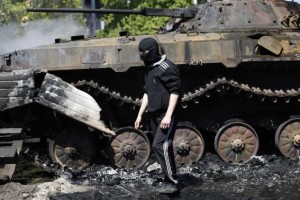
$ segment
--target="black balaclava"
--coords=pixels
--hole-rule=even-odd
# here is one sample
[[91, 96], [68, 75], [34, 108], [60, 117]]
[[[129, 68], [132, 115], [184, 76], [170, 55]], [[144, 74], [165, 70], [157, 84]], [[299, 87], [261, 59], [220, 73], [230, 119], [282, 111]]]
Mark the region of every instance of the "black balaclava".
[[[157, 42], [154, 38], [148, 37], [150, 38], [145, 38], [140, 41], [139, 46], [139, 51], [142, 52], [140, 55], [141, 60], [143, 60], [146, 66], [149, 66], [157, 62], [161, 59], [161, 55], [159, 52], [159, 46]], [[146, 50], [150, 51], [148, 53], [144, 53], [145, 49]]]

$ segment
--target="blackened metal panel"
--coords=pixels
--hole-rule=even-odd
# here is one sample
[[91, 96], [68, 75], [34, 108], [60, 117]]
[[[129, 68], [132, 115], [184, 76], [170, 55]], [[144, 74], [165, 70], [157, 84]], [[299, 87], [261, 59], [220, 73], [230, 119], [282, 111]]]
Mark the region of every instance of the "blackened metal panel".
[[14, 71], [4, 72], [0, 72], [0, 110], [3, 110], [12, 108], [24, 105], [33, 102], [33, 97], [35, 88], [34, 87], [34, 71], [32, 70], [12, 70]]
[[106, 127], [100, 120], [100, 113], [101, 109], [93, 97], [86, 93], [78, 89], [70, 84], [55, 76], [51, 74], [47, 73], [39, 91], [38, 96], [35, 101], [47, 107], [49, 107], [87, 125], [109, 134], [114, 135], [114, 132]]
[[200, 5], [198, 14], [195, 18], [195, 24], [200, 32], [226, 32], [231, 31], [235, 32], [240, 31], [253, 31], [269, 29], [274, 29], [278, 30], [282, 29], [280, 22], [274, 12], [272, 8], [271, 3], [267, 3], [264, 1], [254, 1], [243, 2], [245, 1], [219, 1]]

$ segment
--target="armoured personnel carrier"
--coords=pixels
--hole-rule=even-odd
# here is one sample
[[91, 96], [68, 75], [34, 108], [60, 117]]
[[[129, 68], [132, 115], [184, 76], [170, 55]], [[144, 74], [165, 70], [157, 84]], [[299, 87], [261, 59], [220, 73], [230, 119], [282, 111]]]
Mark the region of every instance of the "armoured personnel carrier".
[[70, 169], [82, 169], [92, 162], [98, 150], [108, 147], [108, 154], [112, 162], [119, 167], [136, 168], [143, 166], [150, 154], [151, 144], [147, 134], [148, 123], [145, 119], [143, 130], [137, 130], [132, 127], [141, 102], [143, 90], [145, 68], [139, 57], [138, 46], [139, 41], [146, 37], [153, 37], [160, 43], [163, 52], [178, 65], [181, 73], [183, 86], [182, 107], [179, 124], [173, 142], [175, 158], [178, 165], [186, 165], [196, 162], [203, 156], [204, 146], [213, 147], [220, 158], [226, 162], [239, 163], [247, 162], [257, 154], [260, 145], [268, 141], [260, 139], [268, 132], [283, 157], [296, 158], [300, 153], [300, 84], [298, 76], [300, 72], [300, 33], [299, 29], [300, 17], [300, 4], [293, 2], [286, 2], [282, 0], [228, 0], [210, 2], [184, 9], [145, 9], [141, 11], [114, 10], [42, 9], [29, 9], [38, 12], [94, 12], [103, 13], [142, 14], [148, 16], [168, 16], [172, 17], [166, 26], [156, 35], [131, 36], [127, 34], [114, 38], [98, 38], [88, 39], [78, 36], [72, 37], [70, 41], [55, 40], [55, 44], [21, 50], [1, 56], [0, 91], [1, 162], [5, 171], [11, 163], [10, 157], [14, 157], [19, 151], [23, 142], [27, 142], [37, 138], [47, 138], [49, 142], [49, 153], [54, 162]]

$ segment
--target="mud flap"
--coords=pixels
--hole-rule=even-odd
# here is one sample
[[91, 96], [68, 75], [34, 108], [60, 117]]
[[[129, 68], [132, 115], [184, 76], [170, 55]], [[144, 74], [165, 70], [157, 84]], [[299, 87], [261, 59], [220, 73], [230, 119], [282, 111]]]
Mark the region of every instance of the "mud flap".
[[32, 70], [12, 70], [14, 71], [4, 72], [0, 72], [0, 110], [3, 110], [21, 106], [29, 103], [33, 102], [34, 90], [34, 71]]
[[47, 73], [42, 84], [37, 96], [34, 100], [38, 103], [55, 110], [61, 112], [61, 113], [81, 122], [87, 125], [103, 132], [111, 135], [115, 135], [115, 133], [104, 125], [100, 120], [100, 113], [101, 109], [93, 97], [86, 93], [78, 89], [70, 84], [55, 76], [51, 74]]

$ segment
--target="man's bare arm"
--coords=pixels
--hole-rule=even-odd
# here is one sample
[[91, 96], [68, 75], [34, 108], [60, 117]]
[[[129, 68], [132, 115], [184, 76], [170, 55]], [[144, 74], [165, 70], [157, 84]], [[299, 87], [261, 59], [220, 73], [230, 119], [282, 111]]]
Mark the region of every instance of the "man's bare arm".
[[144, 113], [148, 105], [148, 95], [145, 93], [144, 93], [141, 106], [135, 122], [135, 127], [136, 129], [140, 128], [141, 124], [142, 116]]
[[176, 107], [179, 96], [178, 94], [171, 94], [170, 97], [167, 111], [165, 116], [162, 120], [160, 126], [160, 128], [165, 129], [169, 128], [172, 116], [174, 111]]

